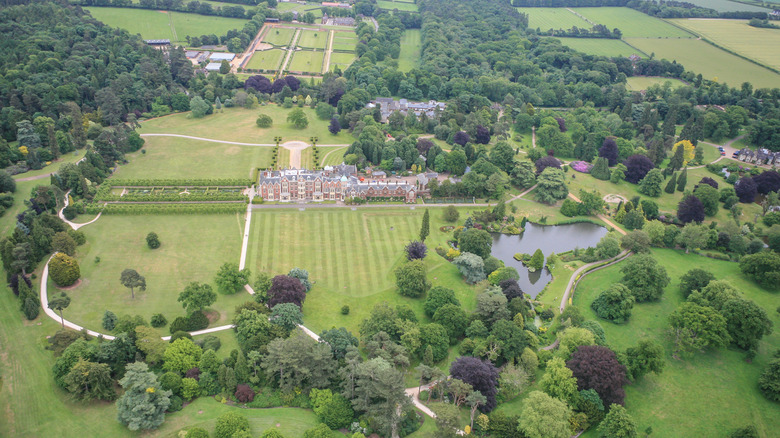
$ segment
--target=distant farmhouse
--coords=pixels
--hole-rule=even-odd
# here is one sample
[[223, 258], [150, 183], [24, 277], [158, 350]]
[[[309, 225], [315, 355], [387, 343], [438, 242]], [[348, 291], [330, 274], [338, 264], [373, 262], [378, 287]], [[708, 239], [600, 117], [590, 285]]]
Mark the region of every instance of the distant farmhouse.
[[769, 165], [775, 167], [780, 167], [780, 152], [773, 152], [763, 148], [757, 150], [753, 150], [748, 148], [744, 148], [736, 152], [736, 158], [741, 161], [747, 163], [759, 165]]
[[328, 200], [343, 201], [349, 198], [358, 198], [367, 200], [378, 199], [396, 199], [411, 203], [416, 202], [417, 191], [413, 185], [402, 182], [384, 180], [380, 181], [372, 180], [367, 181], [357, 176], [356, 166], [344, 165], [332, 167], [329, 166], [320, 171], [301, 169], [295, 169], [275, 171], [261, 171], [258, 179], [257, 194], [267, 201], [298, 202], [320, 202]]
[[401, 99], [397, 101], [391, 98], [378, 98], [365, 106], [368, 108], [374, 108], [379, 107], [381, 114], [381, 123], [387, 123], [389, 116], [395, 112], [399, 112], [405, 116], [407, 115], [409, 111], [413, 111], [416, 117], [420, 117], [423, 113], [429, 118], [434, 118], [438, 117], [438, 112], [446, 109], [446, 103], [431, 100], [427, 102], [410, 102], [406, 99]]

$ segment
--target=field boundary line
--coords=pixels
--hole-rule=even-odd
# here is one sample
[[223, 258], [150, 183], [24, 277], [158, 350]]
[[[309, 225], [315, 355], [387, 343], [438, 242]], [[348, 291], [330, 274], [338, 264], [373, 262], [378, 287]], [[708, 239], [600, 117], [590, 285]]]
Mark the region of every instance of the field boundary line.
[[621, 41], [622, 41], [627, 45], [645, 56], [649, 59], [650, 55], [630, 43], [625, 39], [621, 38], [620, 42]]

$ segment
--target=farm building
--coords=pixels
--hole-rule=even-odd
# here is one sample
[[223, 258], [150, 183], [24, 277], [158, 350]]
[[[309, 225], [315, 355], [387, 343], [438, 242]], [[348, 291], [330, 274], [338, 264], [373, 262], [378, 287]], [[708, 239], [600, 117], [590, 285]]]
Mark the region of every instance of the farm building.
[[155, 47], [169, 46], [172, 44], [171, 43], [170, 39], [152, 39], [148, 40], [145, 40], [145, 44]]
[[213, 62], [220, 62], [226, 59], [229, 63], [231, 61], [237, 56], [233, 53], [213, 53], [209, 56], [209, 60]]
[[410, 102], [406, 99], [401, 99], [397, 101], [391, 98], [378, 98], [365, 106], [368, 108], [374, 108], [379, 107], [381, 112], [381, 123], [387, 123], [389, 116], [393, 113], [397, 111], [406, 116], [409, 111], [413, 111], [416, 117], [420, 117], [423, 113], [429, 118], [436, 118], [439, 111], [446, 109], [446, 103], [431, 100], [427, 102]]
[[323, 14], [323, 15], [321, 24], [326, 25], [352, 26], [355, 26], [355, 19], [351, 17], [329, 17], [327, 13]]
[[219, 72], [221, 65], [221, 63], [217, 62], [211, 62], [205, 67], [206, 71], [211, 72]]
[[314, 171], [303, 169], [299, 170], [263, 171], [259, 175], [257, 192], [264, 200], [288, 202], [320, 202], [326, 200], [332, 200], [343, 201], [348, 198], [375, 199], [401, 199], [408, 203], [413, 203], [416, 199], [416, 190], [414, 186], [404, 182], [388, 181], [366, 181], [362, 178], [349, 174], [347, 169], [355, 166], [335, 166], [332, 170]]
[[200, 64], [207, 61], [210, 54], [210, 51], [187, 51], [185, 53], [186, 57], [196, 64]]

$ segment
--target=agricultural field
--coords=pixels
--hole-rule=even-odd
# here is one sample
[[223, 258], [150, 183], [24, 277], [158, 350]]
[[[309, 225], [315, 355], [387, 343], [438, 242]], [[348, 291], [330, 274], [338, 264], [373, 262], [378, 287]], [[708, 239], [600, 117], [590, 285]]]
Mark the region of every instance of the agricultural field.
[[[671, 281], [661, 302], [636, 304], [630, 319], [626, 324], [618, 325], [600, 319], [609, 345], [619, 350], [635, 345], [641, 339], [654, 339], [662, 343], [666, 352], [666, 365], [662, 374], [647, 376], [626, 388], [626, 408], [636, 421], [639, 431], [651, 426], [657, 436], [676, 436], [680, 430], [686, 430], [686, 436], [723, 436], [724, 431], [730, 431], [748, 424], [755, 425], [761, 436], [773, 436], [780, 421], [780, 411], [775, 404], [765, 399], [758, 390], [756, 383], [759, 375], [780, 345], [780, 333], [777, 329], [760, 342], [756, 358], [750, 363], [745, 362], [745, 353], [734, 349], [721, 349], [713, 352], [697, 353], [690, 359], [681, 360], [672, 357], [672, 344], [665, 333], [668, 326], [668, 317], [683, 301], [678, 285], [680, 276], [694, 267], [708, 270], [718, 278], [727, 280], [748, 299], [763, 307], [776, 328], [780, 325], [780, 314], [774, 311], [777, 306], [776, 295], [758, 287], [755, 283], [744, 278], [737, 263], [711, 259], [670, 249], [653, 249], [652, 254], [667, 271]], [[573, 298], [574, 305], [579, 307], [586, 319], [598, 320], [590, 305], [606, 286], [621, 281], [620, 264], [589, 274], [582, 280]], [[582, 436], [589, 437], [599, 436], [594, 429]]]
[[[100, 220], [83, 229], [87, 237], [87, 243], [79, 248], [78, 257], [82, 279], [80, 285], [68, 289], [72, 302], [65, 313], [65, 317], [90, 329], [101, 331], [101, 320], [106, 309], [120, 315], [139, 315], [148, 321], [154, 313], [163, 313], [170, 322], [177, 316], [185, 316], [184, 308], [175, 300], [188, 283], [195, 281], [208, 283], [215, 287], [213, 280], [218, 268], [226, 262], [237, 263], [240, 254], [244, 224], [244, 215], [213, 214], [209, 215], [160, 215], [140, 216], [104, 215]], [[216, 303], [210, 307], [218, 313], [218, 319], [212, 322], [212, 327], [229, 323], [234, 308], [248, 299], [246, 293], [242, 291], [234, 295], [219, 295]], [[146, 278], [146, 291], [135, 290], [135, 299], [131, 298], [130, 291], [119, 282], [120, 273], [127, 268], [136, 270]], [[154, 251], [147, 247], [145, 237], [152, 230], [160, 236], [162, 246]], [[49, 288], [57, 290], [51, 280]]]
[[421, 31], [418, 29], [406, 29], [401, 36], [401, 49], [398, 61], [398, 69], [406, 73], [416, 67], [421, 55], [422, 42], [421, 41]]
[[247, 178], [251, 169], [270, 165], [271, 161], [272, 147], [235, 145], [171, 137], [145, 137], [144, 153], [138, 152], [126, 155], [129, 163], [119, 167], [115, 174], [117, 178], [130, 179], [159, 178], [163, 175], [167, 178]]
[[377, 3], [377, 7], [387, 10], [394, 10], [396, 9], [400, 11], [416, 12], [419, 10], [417, 5], [414, 3], [397, 1], [379, 0], [375, 3]]
[[241, 29], [247, 21], [243, 19], [211, 16], [205, 16], [197, 14], [121, 8], [87, 7], [94, 18], [108, 25], [125, 29], [134, 34], [140, 34], [143, 39], [170, 39], [174, 42], [185, 42], [187, 36], [198, 36], [206, 34], [222, 35], [233, 29]]
[[296, 51], [286, 69], [286, 70], [290, 71], [319, 74], [322, 70], [322, 66], [324, 59], [324, 52], [302, 51]]
[[269, 49], [271, 50], [259, 51], [255, 51], [250, 60], [245, 67], [251, 69], [278, 70], [286, 52], [276, 49]]
[[700, 40], [690, 39], [654, 39], [632, 38], [627, 41], [646, 53], [655, 53], [657, 59], [674, 60], [684, 65], [687, 70], [702, 74], [704, 78], [728, 84], [733, 87], [738, 87], [745, 81], [751, 82], [755, 88], [770, 87], [777, 87], [780, 82], [780, 75], [760, 66], [731, 54]]
[[556, 38], [566, 46], [578, 51], [588, 54], [593, 55], [613, 57], [627, 57], [633, 54], [643, 56], [643, 53], [639, 53], [633, 48], [621, 40], [611, 39], [589, 38]]
[[589, 23], [571, 12], [565, 8], [515, 8], [520, 12], [528, 15], [529, 23], [528, 27], [532, 29], [538, 28], [542, 31], [553, 29], [569, 29], [573, 27], [586, 28], [593, 27]]
[[780, 30], [759, 28], [749, 26], [747, 20], [719, 20], [689, 19], [678, 19], [670, 21], [691, 31], [716, 44], [764, 65], [780, 70]]
[[302, 48], [319, 49], [325, 49], [326, 45], [328, 41], [329, 31], [309, 30], [302, 30], [297, 42], [297, 46]]
[[771, 12], [766, 8], [728, 0], [686, 0], [686, 2], [702, 7], [713, 9], [719, 12], [748, 11], [749, 12]]
[[331, 54], [330, 59], [329, 70], [333, 71], [337, 65], [342, 71], [349, 67], [355, 60], [356, 56], [352, 53], [337, 53], [335, 52]]
[[672, 88], [676, 88], [686, 85], [683, 81], [673, 78], [655, 77], [636, 76], [627, 78], [627, 89], [634, 91], [638, 91], [645, 90], [653, 85], [658, 85], [663, 86], [666, 82], [670, 83]]
[[[295, 266], [307, 269], [314, 284], [303, 307], [305, 325], [317, 332], [336, 326], [344, 326], [356, 333], [360, 321], [365, 318], [376, 303], [387, 300], [393, 305], [407, 303], [422, 316], [422, 301], [402, 297], [396, 291], [393, 269], [404, 260], [403, 247], [418, 234], [424, 210], [400, 206], [396, 208], [362, 208], [355, 211], [348, 209], [269, 210], [253, 214], [247, 258], [247, 267], [254, 272], [265, 272], [272, 276], [285, 273]], [[440, 208], [430, 208], [431, 234], [426, 242], [431, 249], [425, 260], [429, 270], [429, 280], [434, 284], [453, 288], [466, 309], [472, 309], [475, 303], [473, 288], [462, 281], [456, 267], [433, 252], [435, 245], [444, 245], [451, 235], [438, 230], [443, 224]], [[350, 315], [341, 315], [340, 310], [343, 305], [350, 305]]]
[[[204, 138], [256, 144], [269, 144], [274, 143], [274, 136], [281, 136], [284, 141], [300, 140], [306, 141], [313, 136], [317, 136], [322, 144], [342, 144], [351, 143], [354, 139], [350, 134], [343, 132], [336, 136], [329, 133], [328, 128], [329, 121], [320, 120], [313, 109], [306, 107], [302, 108], [309, 121], [308, 127], [301, 130], [293, 128], [286, 120], [287, 116], [291, 110], [275, 105], [257, 106], [253, 109], [235, 108], [225, 108], [219, 113], [212, 114], [200, 119], [189, 118], [189, 113], [175, 114], [142, 122], [142, 126], [139, 130], [140, 134], [153, 133], [180, 134]], [[265, 129], [256, 127], [256, 119], [260, 113], [269, 115], [274, 122], [271, 128]], [[249, 166], [244, 166], [243, 171]]]
[[287, 46], [289, 45], [296, 30], [291, 28], [272, 27], [268, 29], [262, 41], [276, 46]]
[[609, 29], [619, 28], [622, 32], [624, 38], [692, 38], [695, 36], [660, 19], [649, 16], [633, 9], [622, 7], [595, 7], [593, 8], [573, 8], [577, 13], [581, 14], [592, 22], [605, 25]]

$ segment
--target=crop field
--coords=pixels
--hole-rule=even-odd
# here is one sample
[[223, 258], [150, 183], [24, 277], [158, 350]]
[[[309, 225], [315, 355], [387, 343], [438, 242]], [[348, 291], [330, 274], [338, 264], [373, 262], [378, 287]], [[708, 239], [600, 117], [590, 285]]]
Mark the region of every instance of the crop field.
[[277, 46], [285, 46], [289, 45], [293, 36], [295, 32], [295, 29], [287, 28], [277, 28], [270, 28], [267, 32], [262, 41]]
[[680, 19], [671, 21], [721, 46], [758, 62], [776, 69], [780, 69], [780, 30], [759, 28], [749, 26], [747, 20], [724, 20]]
[[[142, 122], [139, 133], [161, 133], [186, 135], [211, 139], [257, 144], [274, 144], [274, 136], [281, 136], [283, 142], [295, 140], [307, 141], [311, 136], [318, 136], [321, 144], [343, 144], [350, 143], [355, 140], [349, 133], [343, 132], [336, 137], [328, 132], [329, 121], [320, 120], [313, 109], [306, 107], [302, 108], [309, 121], [308, 128], [297, 130], [285, 120], [291, 110], [275, 105], [266, 105], [252, 109], [236, 108], [224, 108], [221, 112], [209, 115], [199, 119], [190, 118], [188, 113], [175, 114]], [[256, 127], [256, 120], [259, 114], [268, 114], [273, 120], [273, 125], [266, 129]], [[181, 139], [186, 145], [191, 140]], [[245, 170], [250, 166], [246, 165], [241, 170]], [[304, 77], [301, 82], [309, 82]], [[218, 143], [209, 143], [214, 147]]]
[[330, 71], [333, 71], [337, 65], [342, 71], [349, 67], [356, 58], [355, 54], [349, 53], [335, 53], [335, 52], [331, 54], [329, 68]]
[[693, 35], [670, 24], [660, 19], [652, 17], [635, 10], [624, 7], [596, 7], [592, 8], [575, 8], [574, 10], [593, 22], [604, 25], [610, 29], [619, 28], [622, 32], [624, 38], [628, 37], [647, 38], [693, 38]]
[[[356, 333], [360, 321], [365, 318], [376, 303], [388, 300], [392, 306], [403, 303], [409, 304], [422, 316], [422, 301], [402, 297], [396, 292], [393, 268], [405, 260], [402, 248], [418, 235], [424, 209], [400, 206], [396, 208], [361, 208], [355, 211], [349, 209], [263, 210], [253, 212], [247, 260], [247, 267], [254, 272], [265, 272], [271, 275], [284, 274], [294, 267], [307, 269], [314, 284], [303, 307], [305, 324], [317, 332], [335, 326], [344, 326]], [[430, 249], [425, 261], [429, 269], [429, 280], [434, 284], [453, 288], [464, 307], [469, 309], [474, 307], [474, 291], [460, 279], [457, 268], [436, 254], [433, 249], [437, 245], [444, 245], [451, 234], [440, 231], [439, 227], [443, 225], [441, 208], [430, 208], [431, 234], [426, 242]], [[350, 305], [350, 315], [341, 315], [340, 310], [343, 305]]]
[[376, 3], [379, 8], [387, 10], [392, 10], [396, 9], [401, 11], [418, 12], [418, 7], [416, 4], [407, 2], [396, 1], [378, 0]]
[[259, 51], [255, 51], [250, 60], [246, 66], [247, 68], [252, 69], [277, 70], [280, 66], [281, 63], [286, 52], [276, 49], [270, 49], [272, 50]]
[[307, 30], [302, 30], [300, 35], [298, 39], [297, 46], [302, 48], [323, 49], [325, 48], [328, 40], [329, 31]]
[[145, 39], [170, 39], [176, 42], [186, 41], [186, 36], [199, 36], [205, 34], [223, 35], [229, 30], [242, 28], [247, 21], [243, 19], [209, 16], [188, 13], [120, 8], [90, 7], [85, 9], [89, 10], [93, 17], [108, 25], [125, 29], [134, 34], [139, 34]]
[[543, 31], [551, 29], [569, 29], [575, 26], [581, 28], [588, 28], [592, 27], [589, 23], [569, 11], [565, 8], [516, 8], [519, 12], [527, 14], [529, 19], [529, 23], [528, 27], [534, 29], [538, 28]]
[[[719, 12], [745, 11], [752, 12], [770, 12], [767, 8], [726, 0], [686, 0], [686, 2], [702, 7], [713, 9]], [[772, 0], [767, 0], [768, 2], [772, 2]]]
[[659, 85], [663, 86], [666, 82], [670, 83], [672, 88], [677, 88], [686, 84], [684, 82], [674, 78], [654, 77], [635, 76], [627, 78], [627, 89], [638, 91], [645, 90], [652, 85]]
[[421, 54], [421, 49], [422, 45], [421, 40], [421, 31], [418, 29], [406, 29], [401, 36], [401, 49], [398, 61], [399, 71], [407, 72], [416, 67], [419, 61]]
[[[244, 225], [243, 215], [214, 214], [185, 216], [165, 215], [143, 216], [104, 216], [98, 221], [83, 229], [87, 237], [87, 244], [79, 248], [78, 257], [82, 278], [80, 285], [68, 291], [72, 301], [65, 314], [66, 318], [91, 329], [100, 331], [103, 313], [108, 309], [117, 314], [140, 315], [148, 321], [154, 313], [163, 313], [169, 321], [186, 314], [176, 298], [188, 283], [195, 281], [213, 284], [213, 278], [218, 268], [226, 262], [238, 262]], [[244, 291], [233, 295], [220, 295], [212, 308], [220, 313], [221, 317], [214, 326], [229, 322], [228, 313], [248, 298]], [[120, 273], [127, 268], [134, 269], [146, 277], [147, 291], [135, 290], [135, 299], [131, 298], [130, 291], [119, 282]], [[146, 246], [145, 235], [154, 230], [160, 237], [162, 246], [153, 251]]]
[[287, 67], [287, 71], [298, 71], [319, 74], [322, 70], [322, 66], [324, 58], [324, 52], [300, 51], [296, 51]]
[[751, 82], [756, 88], [767, 87], [777, 87], [780, 82], [780, 75], [760, 66], [731, 54], [700, 40], [690, 39], [651, 39], [633, 38], [628, 40], [633, 45], [647, 53], [655, 53], [657, 59], [674, 60], [684, 65], [687, 70], [702, 74], [705, 78], [728, 84], [733, 87], [738, 87], [745, 81]]
[[[761, 395], [756, 384], [758, 377], [780, 345], [780, 333], [776, 330], [770, 335], [765, 336], [759, 344], [757, 357], [750, 363], [745, 362], [745, 353], [734, 349], [720, 349], [715, 351], [695, 354], [689, 359], [677, 359], [671, 356], [673, 345], [665, 333], [668, 326], [668, 317], [683, 301], [679, 288], [679, 277], [694, 267], [708, 270], [718, 278], [728, 280], [746, 298], [754, 301], [763, 308], [776, 327], [780, 324], [780, 313], [774, 311], [777, 306], [776, 295], [760, 288], [741, 274], [738, 263], [711, 259], [670, 249], [653, 249], [652, 254], [667, 271], [671, 281], [660, 302], [635, 304], [629, 322], [619, 325], [597, 318], [590, 305], [600, 292], [621, 279], [621, 263], [596, 272], [584, 278], [576, 290], [573, 301], [587, 319], [598, 320], [604, 329], [609, 345], [621, 351], [636, 344], [641, 339], [656, 339], [666, 350], [666, 362], [662, 375], [651, 374], [626, 387], [626, 408], [636, 421], [639, 431], [651, 426], [657, 436], [677, 436], [679, 431], [684, 430], [686, 436], [724, 436], [723, 433], [750, 424], [757, 428], [760, 436], [775, 436], [780, 419], [780, 409]], [[586, 437], [597, 437], [596, 431], [590, 431]]]
[[167, 178], [247, 178], [251, 168], [268, 166], [271, 162], [272, 147], [246, 146], [226, 144], [171, 137], [146, 137], [144, 147], [146, 153], [137, 152], [125, 155], [130, 163], [120, 166], [115, 175], [119, 178], [130, 179], [159, 178], [163, 175]]
[[588, 38], [557, 38], [566, 46], [586, 54], [613, 57], [627, 57], [633, 54], [644, 55], [620, 40], [612, 39]]

